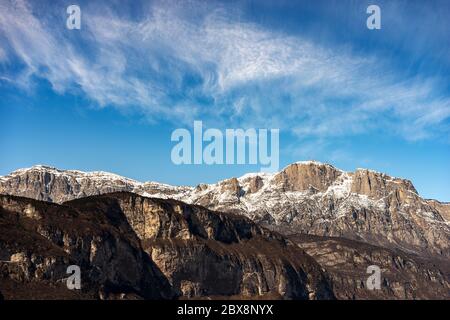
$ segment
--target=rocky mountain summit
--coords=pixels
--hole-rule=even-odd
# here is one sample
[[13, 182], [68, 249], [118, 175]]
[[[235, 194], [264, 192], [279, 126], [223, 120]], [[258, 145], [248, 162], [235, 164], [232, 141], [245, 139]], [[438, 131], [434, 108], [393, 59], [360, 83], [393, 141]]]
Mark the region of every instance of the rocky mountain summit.
[[345, 172], [330, 165], [312, 161], [293, 163], [277, 173], [271, 174], [264, 173], [248, 174], [238, 178], [232, 178], [213, 184], [202, 184], [195, 187], [172, 186], [154, 182], [142, 183], [113, 174], [102, 172], [87, 173], [73, 170], [64, 170], [43, 166], [36, 166], [29, 169], [22, 169], [0, 178], [0, 193], [21, 196], [58, 203], [87, 196], [119, 191], [127, 191], [150, 197], [175, 199], [191, 204], [201, 205], [212, 210], [241, 214], [271, 229], [287, 235], [299, 233], [322, 236], [342, 237], [393, 248], [400, 248], [410, 251], [447, 257], [450, 255], [450, 227], [448, 217], [450, 205], [433, 200], [421, 199], [410, 180], [391, 177], [385, 174], [365, 169], [359, 169], [354, 172]]
[[252, 174], [219, 182], [213, 185], [200, 185], [186, 197], [182, 196], [185, 201], [205, 206], [211, 209], [244, 214], [253, 220], [286, 235], [299, 233], [323, 236], [341, 237], [393, 248], [400, 248], [404, 250], [448, 257], [450, 253], [450, 222], [444, 218], [449, 205], [435, 201], [425, 200], [420, 197], [410, 181], [363, 169], [359, 169], [354, 172], [341, 171], [330, 165], [313, 162], [293, 163], [276, 174]]
[[61, 170], [48, 166], [37, 165], [27, 169], [20, 169], [13, 172], [9, 176], [0, 177], [0, 193], [21, 196], [38, 200], [59, 203], [70, 200], [84, 197], [94, 195], [120, 191], [131, 191], [141, 184], [134, 180], [110, 173], [100, 171], [96, 172], [84, 172], [76, 170]]

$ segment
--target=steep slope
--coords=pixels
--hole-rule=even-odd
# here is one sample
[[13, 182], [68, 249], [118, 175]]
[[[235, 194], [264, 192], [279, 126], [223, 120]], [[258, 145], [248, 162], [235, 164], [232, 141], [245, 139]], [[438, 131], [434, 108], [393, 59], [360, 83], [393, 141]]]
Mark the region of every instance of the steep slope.
[[433, 255], [450, 256], [450, 231], [449, 222], [444, 219], [440, 212], [441, 208], [437, 205], [420, 198], [410, 181], [391, 177], [374, 171], [359, 169], [353, 173], [341, 171], [329, 165], [312, 162], [293, 163], [277, 174], [252, 174], [223, 181], [213, 185], [200, 185], [187, 197], [187, 202], [203, 205], [211, 209], [244, 214], [253, 220], [285, 235], [301, 233], [315, 235], [341, 237], [368, 242], [373, 244]]
[[431, 200], [426, 200], [427, 203], [439, 212], [442, 217], [443, 217], [445, 221], [450, 222], [450, 203], [447, 202], [445, 203], [430, 199]]
[[[178, 201], [145, 198], [135, 194], [123, 192], [79, 199], [60, 205], [12, 196], [0, 196], [0, 292], [6, 299], [31, 298], [129, 298], [166, 299], [179, 296], [192, 297], [261, 297], [295, 299], [325, 299], [334, 297], [326, 277], [317, 263], [293, 243], [276, 234], [262, 228], [244, 217], [213, 212], [201, 207], [191, 206]], [[66, 290], [64, 283], [66, 267], [72, 264], [80, 265], [82, 273], [82, 292]]]
[[295, 245], [278, 235], [258, 226], [246, 217], [210, 211], [202, 207], [188, 205], [178, 201], [147, 198], [131, 193], [116, 193], [102, 196], [92, 197], [70, 201], [65, 204], [78, 210], [92, 212], [122, 212], [126, 217], [142, 242], [144, 248], [167, 278], [177, 293], [186, 297], [217, 296], [251, 297], [256, 296], [297, 299], [325, 299], [333, 297], [326, 278], [318, 264]]
[[[89, 212], [84, 212], [65, 206], [19, 197], [1, 195], [0, 200], [0, 292], [5, 299], [93, 299], [126, 298], [167, 299], [175, 296], [167, 280], [143, 250], [137, 237], [121, 212], [96, 212], [94, 216]], [[68, 290], [66, 284], [66, 270], [69, 265], [77, 265], [81, 268], [82, 290]]]
[[[450, 299], [450, 266], [447, 260], [431, 260], [415, 255], [405, 253], [400, 250], [393, 250], [366, 244], [362, 242], [340, 238], [300, 235], [291, 235], [289, 238], [296, 243], [324, 267], [331, 279], [333, 289], [338, 299]], [[381, 285], [379, 290], [368, 290], [366, 283], [368, 277], [367, 268], [374, 265], [379, 266], [381, 273]]]

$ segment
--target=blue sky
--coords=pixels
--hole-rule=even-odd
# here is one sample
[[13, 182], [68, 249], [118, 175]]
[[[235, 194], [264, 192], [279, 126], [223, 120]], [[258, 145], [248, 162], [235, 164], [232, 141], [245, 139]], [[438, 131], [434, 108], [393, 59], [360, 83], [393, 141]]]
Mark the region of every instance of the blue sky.
[[[280, 128], [280, 167], [295, 161], [314, 159], [351, 171], [360, 166], [411, 179], [423, 197], [450, 201], [450, 2], [444, 1], [360, 1], [128, 1], [0, 1], [0, 176], [20, 167], [44, 164], [70, 169], [110, 171], [143, 181], [151, 180], [175, 184], [195, 185], [259, 170], [259, 165], [173, 165], [170, 158], [172, 131], [177, 128], [192, 128], [193, 120], [202, 120], [205, 127], [224, 128]], [[66, 25], [66, 7], [71, 4], [79, 4], [82, 14], [81, 30], [67, 30]], [[368, 30], [366, 8], [371, 3], [381, 7], [381, 30]]]

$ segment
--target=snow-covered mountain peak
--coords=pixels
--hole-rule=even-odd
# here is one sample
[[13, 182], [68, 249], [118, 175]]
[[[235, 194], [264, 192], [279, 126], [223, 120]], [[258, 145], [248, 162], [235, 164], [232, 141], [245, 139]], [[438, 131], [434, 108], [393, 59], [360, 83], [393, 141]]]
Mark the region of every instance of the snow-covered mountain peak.
[[365, 169], [348, 172], [338, 169], [333, 166], [314, 161], [302, 161], [290, 165], [275, 173], [250, 173], [237, 178], [226, 179], [213, 184], [200, 184], [196, 187], [182, 186], [175, 186], [154, 182], [143, 183], [114, 174], [100, 171], [86, 172], [75, 170], [62, 170], [52, 167], [41, 165], [19, 170], [0, 178], [0, 193], [11, 194], [60, 203], [69, 200], [99, 194], [120, 191], [129, 191], [149, 197], [178, 199], [187, 203], [201, 205], [213, 210], [242, 214], [273, 229], [288, 233], [303, 233], [326, 236], [343, 236], [354, 239], [363, 239], [371, 243], [387, 245], [392, 244], [407, 246], [415, 250], [420, 247], [429, 248], [450, 255], [450, 242], [441, 239], [449, 239], [450, 227], [448, 220], [450, 205], [420, 198], [411, 182], [405, 179], [394, 178], [378, 172]]

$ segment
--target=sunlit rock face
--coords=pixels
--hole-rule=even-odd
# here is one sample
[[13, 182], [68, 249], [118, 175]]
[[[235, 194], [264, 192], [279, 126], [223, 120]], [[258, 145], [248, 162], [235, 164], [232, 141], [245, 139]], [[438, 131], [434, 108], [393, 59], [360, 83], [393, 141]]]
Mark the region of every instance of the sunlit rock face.
[[345, 172], [328, 165], [315, 162], [301, 162], [290, 165], [277, 174], [249, 174], [234, 180], [230, 179], [211, 185], [206, 185], [195, 189], [187, 195], [183, 193], [179, 198], [190, 203], [200, 204], [211, 209], [242, 214], [261, 224], [286, 235], [299, 233], [312, 235], [342, 237], [393, 248], [400, 248], [423, 254], [450, 257], [450, 229], [448, 219], [448, 205], [434, 200], [425, 200], [421, 198], [409, 180], [391, 177], [384, 174], [360, 168], [354, 172]]

